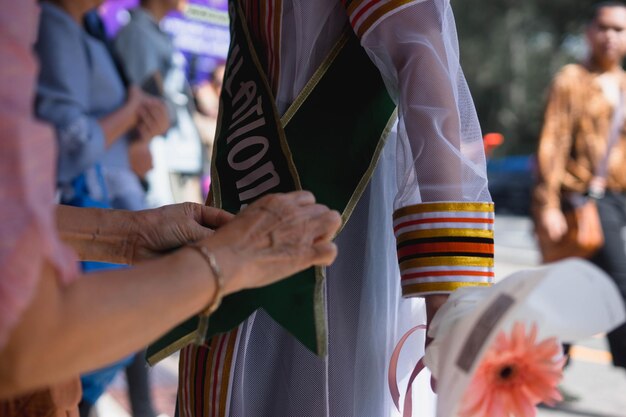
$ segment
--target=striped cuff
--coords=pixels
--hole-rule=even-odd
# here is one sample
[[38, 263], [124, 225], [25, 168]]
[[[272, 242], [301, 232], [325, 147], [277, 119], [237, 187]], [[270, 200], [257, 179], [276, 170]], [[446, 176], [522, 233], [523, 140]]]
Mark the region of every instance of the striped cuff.
[[343, 3], [348, 13], [350, 22], [357, 36], [362, 39], [365, 34], [388, 16], [419, 1], [415, 0], [342, 0]]
[[402, 293], [406, 297], [434, 294], [448, 293], [465, 286], [489, 286], [493, 281], [494, 251], [493, 228], [494, 220], [493, 203], [446, 202], [442, 203], [425, 203], [404, 207], [395, 211], [393, 218], [401, 276]]

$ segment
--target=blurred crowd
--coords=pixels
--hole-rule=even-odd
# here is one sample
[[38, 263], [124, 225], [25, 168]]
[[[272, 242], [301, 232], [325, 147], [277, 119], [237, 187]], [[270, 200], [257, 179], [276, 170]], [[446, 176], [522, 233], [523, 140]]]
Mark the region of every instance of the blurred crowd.
[[[40, 73], [37, 86], [36, 115], [54, 126], [59, 144], [56, 179], [59, 203], [75, 206], [137, 210], [188, 201], [202, 203], [207, 196], [210, 184], [210, 157], [215, 132], [224, 65], [217, 65], [210, 78], [191, 86], [187, 81], [185, 57], [175, 49], [171, 37], [161, 29], [160, 22], [169, 13], [183, 9], [185, 0], [142, 0], [137, 8], [130, 10], [130, 19], [113, 38], [108, 37], [97, 9], [101, 1], [46, 0], [41, 2], [41, 19], [35, 51], [40, 61]], [[137, 417], [152, 417], [156, 415], [150, 396], [149, 380], [143, 354], [139, 354], [106, 368], [82, 376], [83, 395], [79, 410], [82, 416], [93, 414], [93, 406], [120, 370], [125, 368], [133, 413]], [[82, 262], [83, 272], [117, 268], [122, 266], [95, 262]]]

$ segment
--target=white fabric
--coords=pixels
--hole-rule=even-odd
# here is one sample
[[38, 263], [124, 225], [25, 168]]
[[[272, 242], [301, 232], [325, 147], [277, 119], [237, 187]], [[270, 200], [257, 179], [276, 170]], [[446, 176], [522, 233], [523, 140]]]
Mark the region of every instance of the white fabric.
[[385, 18], [366, 34], [362, 43], [382, 73], [388, 88], [398, 103], [400, 119], [399, 127], [398, 172], [399, 193], [396, 198], [395, 208], [426, 202], [441, 201], [491, 201], [488, 191], [481, 131], [468, 87], [460, 67], [455, 25], [451, 8], [447, 0], [425, 0], [413, 5]]
[[[362, 43], [383, 74], [388, 87], [399, 104], [400, 115], [399, 134], [392, 132], [370, 184], [338, 240], [339, 258], [328, 270], [327, 293], [329, 329], [329, 359], [316, 358], [261, 310], [244, 324], [243, 338], [238, 349], [230, 411], [232, 417], [272, 416], [351, 417], [383, 417], [396, 415], [386, 383], [387, 366], [395, 343], [409, 327], [426, 322], [422, 299], [402, 299], [392, 223], [392, 209], [425, 201], [490, 201], [486, 181], [480, 131], [471, 98], [459, 67], [453, 19], [447, 0], [427, 0], [410, 6], [381, 20], [365, 36]], [[284, 113], [334, 44], [347, 23], [347, 15], [340, 2], [335, 0], [284, 0], [283, 5], [280, 79], [277, 100], [279, 110]], [[414, 416], [426, 417], [434, 414], [434, 395], [430, 392], [428, 371], [415, 383]], [[423, 334], [414, 338], [405, 352], [412, 352], [400, 364], [401, 387], [405, 385], [413, 365], [423, 352]]]
[[[402, 299], [395, 251], [395, 239], [392, 232], [391, 209], [395, 186], [395, 175], [384, 175], [385, 171], [392, 174], [395, 164], [395, 139], [391, 139], [384, 151], [372, 182], [337, 241], [340, 254], [336, 262], [327, 272], [328, 315], [329, 325], [329, 350], [328, 361], [317, 357], [305, 348], [261, 310], [246, 325], [249, 331], [240, 344], [235, 371], [230, 417], [281, 416], [323, 417], [327, 416], [382, 417], [400, 415], [394, 412], [386, 381], [387, 366], [395, 343], [412, 325], [425, 322], [422, 299]], [[434, 396], [430, 390], [428, 373], [424, 372], [415, 385], [416, 416], [425, 417], [433, 415]], [[406, 386], [406, 380], [415, 362], [423, 352], [423, 333], [411, 339], [412, 344], [404, 352], [409, 352], [400, 364], [401, 386]]]
[[[381, 72], [390, 93], [399, 106], [398, 143], [396, 168], [399, 188], [395, 201], [394, 208], [432, 201], [491, 201], [488, 189], [481, 131], [467, 83], [460, 67], [458, 45], [454, 17], [448, 0], [421, 0], [384, 17], [365, 34], [362, 44]], [[279, 111], [284, 112], [319, 65], [335, 42], [347, 22], [346, 12], [339, 1], [327, 0], [313, 2], [294, 0], [283, 2], [280, 81], [277, 99]]]

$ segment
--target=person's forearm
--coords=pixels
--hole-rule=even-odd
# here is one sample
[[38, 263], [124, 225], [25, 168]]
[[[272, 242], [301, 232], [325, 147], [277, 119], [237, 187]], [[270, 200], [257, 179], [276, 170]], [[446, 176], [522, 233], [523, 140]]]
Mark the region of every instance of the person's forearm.
[[56, 209], [57, 228], [63, 241], [74, 249], [81, 260], [97, 261], [124, 264], [128, 262], [128, 257], [131, 243], [129, 239], [133, 224], [132, 219], [133, 213], [129, 211], [91, 208], [82, 208], [60, 205]]
[[[96, 273], [63, 288], [58, 285], [52, 269], [47, 269], [32, 303], [11, 335], [8, 345], [0, 353], [0, 398], [6, 398], [19, 393], [58, 382], [78, 374], [110, 363], [140, 349], [172, 327], [203, 308], [211, 299], [215, 290], [215, 284], [205, 260], [193, 250], [185, 249], [174, 254], [145, 264], [138, 268], [121, 271]], [[222, 255], [220, 262], [229, 262]]]
[[427, 324], [431, 322], [434, 316], [442, 305], [448, 300], [449, 294], [436, 294], [434, 295], [429, 295], [425, 297], [426, 308], [427, 316]]
[[[206, 211], [201, 220], [220, 226], [215, 234], [203, 234], [197, 248], [182, 248], [173, 253], [133, 268], [95, 273], [62, 287], [55, 270], [48, 266], [42, 270], [36, 292], [9, 336], [8, 342], [0, 348], [0, 399], [50, 385], [82, 372], [102, 366], [138, 350], [186, 318], [198, 312], [216, 299], [217, 273], [222, 275], [223, 296], [245, 289], [265, 286], [313, 265], [327, 266], [335, 259], [337, 251], [331, 240], [341, 225], [340, 214], [316, 203], [311, 193], [301, 192], [265, 196], [246, 208], [233, 219], [223, 213]], [[192, 231], [176, 228], [157, 237], [164, 240], [155, 247], [169, 250], [187, 241], [197, 241]], [[166, 207], [143, 214], [167, 220], [178, 218]], [[182, 205], [182, 209], [188, 211], [199, 205]], [[80, 221], [94, 220], [91, 214], [80, 218]], [[155, 219], [148, 219], [143, 225], [155, 224]], [[172, 233], [177, 236], [172, 242]], [[43, 262], [33, 259], [39, 265]]]
[[99, 119], [98, 122], [104, 134], [105, 140], [105, 146], [108, 148], [116, 141], [135, 126], [137, 122], [137, 115], [136, 110], [129, 105], [125, 104], [117, 110]]

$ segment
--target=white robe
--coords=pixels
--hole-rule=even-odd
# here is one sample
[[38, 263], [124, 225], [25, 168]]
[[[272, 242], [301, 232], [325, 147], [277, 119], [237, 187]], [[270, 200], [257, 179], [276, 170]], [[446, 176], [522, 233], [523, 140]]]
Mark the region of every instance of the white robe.
[[[430, 0], [406, 2], [397, 1], [360, 1], [349, 17], [367, 52], [380, 70], [389, 91], [399, 107], [399, 121], [388, 139], [372, 179], [346, 226], [337, 239], [340, 255], [327, 272], [326, 286], [329, 337], [328, 358], [317, 357], [286, 332], [262, 310], [256, 312], [238, 330], [225, 405], [226, 415], [234, 417], [270, 416], [353, 417], [377, 417], [396, 416], [387, 385], [387, 368], [395, 343], [411, 327], [426, 322], [423, 298], [403, 298], [396, 249], [392, 216], [394, 209], [435, 201], [491, 201], [487, 189], [481, 134], [472, 101], [460, 68], [452, 13], [447, 0]], [[333, 46], [348, 22], [348, 15], [341, 2], [334, 0], [282, 0], [279, 70], [270, 71], [269, 77], [275, 76], [277, 105], [280, 113], [287, 109]], [[428, 371], [416, 381], [414, 391], [414, 416], [425, 417], [434, 414], [434, 396], [431, 391]], [[400, 387], [404, 387], [414, 364], [423, 354], [424, 334], [420, 333], [412, 338], [401, 358]], [[391, 10], [377, 20], [367, 19], [379, 6], [388, 2]], [[192, 415], [191, 405], [182, 402], [181, 415]], [[212, 409], [208, 416], [223, 415]], [[182, 382], [183, 398], [188, 387]], [[216, 404], [219, 391], [211, 401]], [[273, 7], [279, 2], [269, 1]]]

